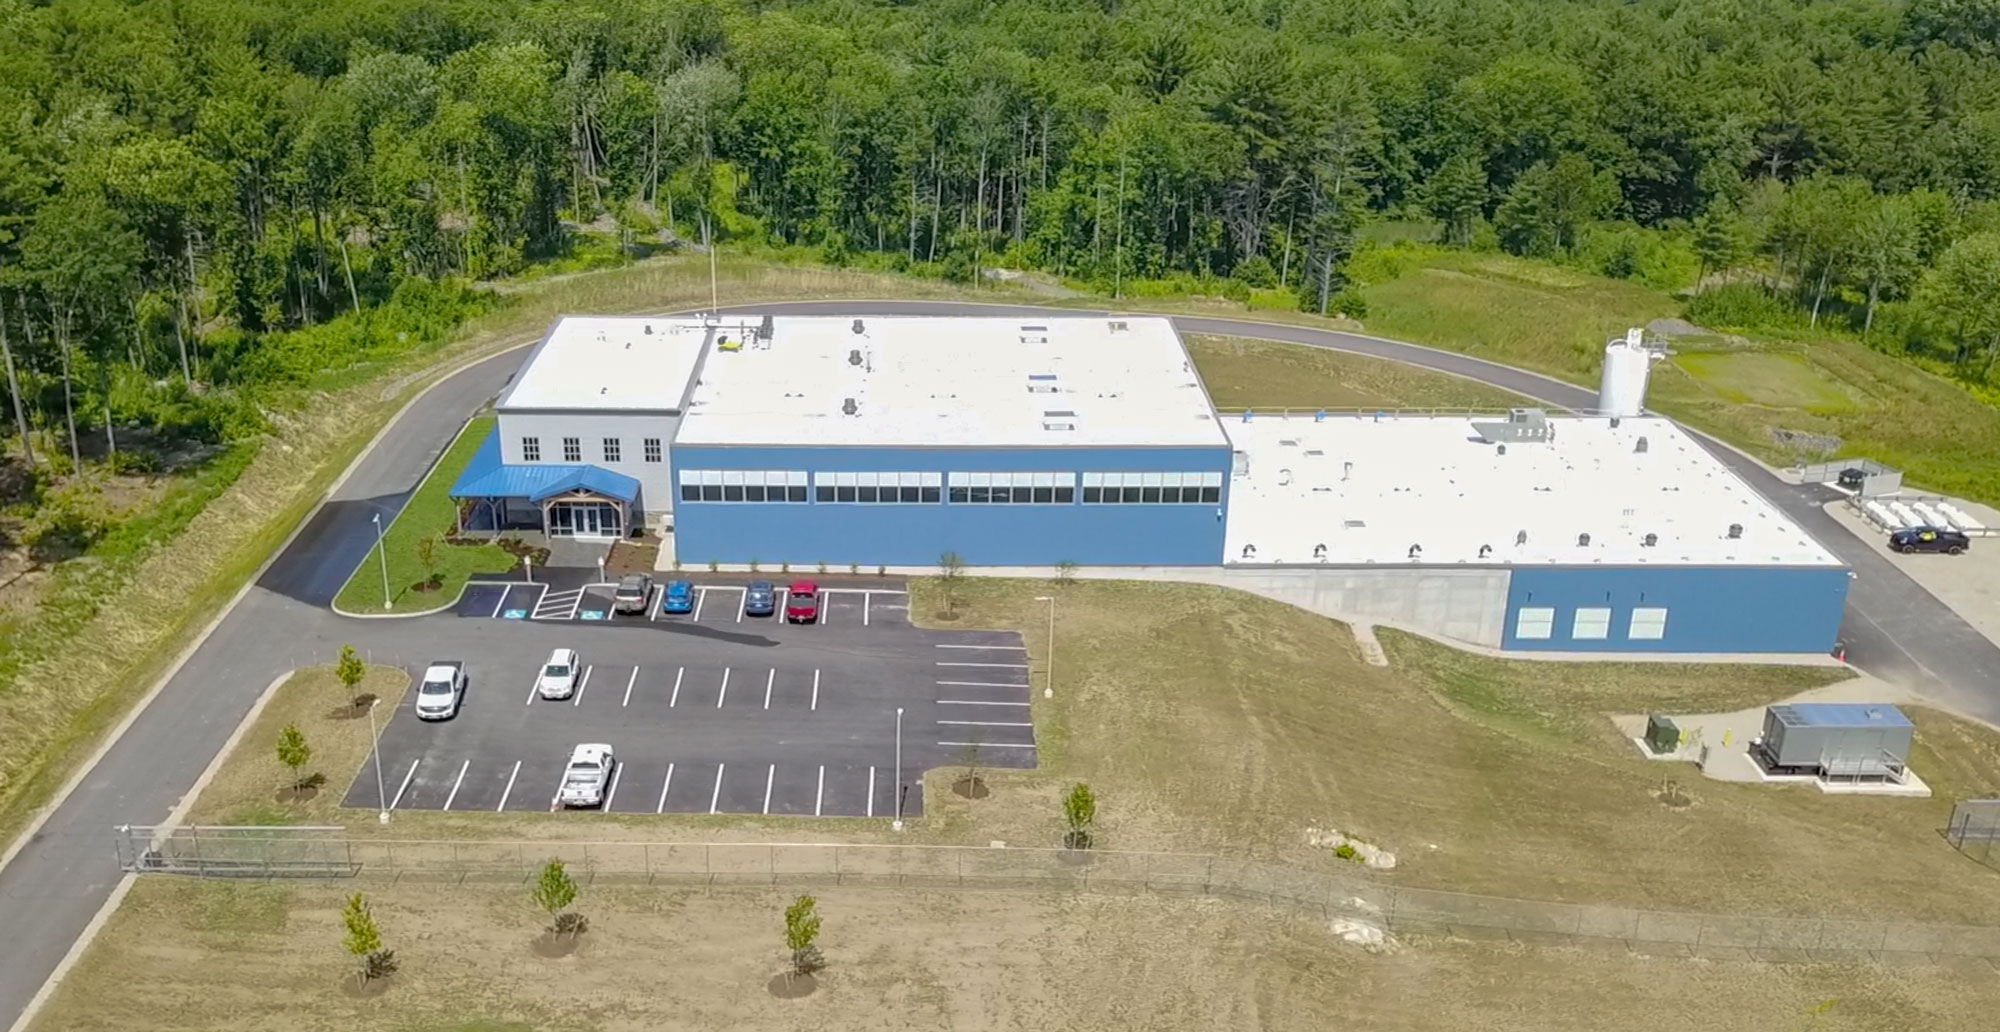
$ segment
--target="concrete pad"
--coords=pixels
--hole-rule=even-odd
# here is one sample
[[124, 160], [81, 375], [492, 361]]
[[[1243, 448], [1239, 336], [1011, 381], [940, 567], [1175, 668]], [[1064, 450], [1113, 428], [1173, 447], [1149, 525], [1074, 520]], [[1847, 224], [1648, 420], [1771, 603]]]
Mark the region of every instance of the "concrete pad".
[[[1843, 500], [1826, 505], [1827, 514], [1954, 611], [1988, 639], [2000, 644], [2000, 538], [1974, 538], [1970, 548], [1962, 555], [1919, 554], [1905, 555], [1892, 552], [1887, 547], [1888, 532], [1875, 526]], [[1991, 527], [2000, 527], [2000, 513], [1984, 505], [1953, 499], [1953, 504]]]

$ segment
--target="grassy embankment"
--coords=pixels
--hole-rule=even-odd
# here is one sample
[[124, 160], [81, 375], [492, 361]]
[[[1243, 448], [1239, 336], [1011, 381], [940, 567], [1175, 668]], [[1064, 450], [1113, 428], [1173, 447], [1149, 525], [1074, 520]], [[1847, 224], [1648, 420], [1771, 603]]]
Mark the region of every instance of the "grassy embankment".
[[[1775, 465], [1790, 465], [1799, 454], [1773, 437], [1774, 429], [1837, 437], [1843, 442], [1838, 456], [1867, 456], [1903, 469], [1913, 485], [2000, 505], [2000, 410], [1947, 378], [1838, 334], [1793, 330], [1786, 334], [1712, 335], [1676, 340], [1672, 357], [1655, 368], [1648, 406], [1728, 441]], [[1370, 307], [1365, 333], [1476, 355], [1595, 389], [1605, 341], [1631, 327], [1680, 314], [1681, 303], [1663, 291], [1531, 260], [1416, 245], [1368, 252], [1354, 270]], [[1320, 323], [1310, 315], [1213, 299], [1175, 300], [1144, 298], [1121, 303], [1139, 309], [1211, 315], [1238, 313], [1254, 319], [1303, 324]]]
[[[45, 640], [0, 686], [0, 843], [12, 842], [26, 823], [302, 521], [391, 415], [444, 372], [466, 361], [530, 343], [562, 312], [659, 312], [706, 305], [710, 294], [706, 261], [674, 258], [584, 276], [533, 283], [508, 292], [508, 304], [467, 324], [451, 340], [430, 349], [350, 367], [324, 379], [321, 391], [299, 410], [283, 414], [273, 434], [223, 490], [188, 500], [181, 523], [161, 528], [130, 557], [131, 575], [102, 591], [88, 615]], [[956, 297], [970, 293], [948, 285], [891, 276], [724, 259], [719, 268], [722, 293], [731, 301], [847, 297]], [[991, 289], [978, 292], [981, 298], [1014, 296]]]
[[[448, 492], [496, 423], [492, 416], [478, 416], [468, 422], [384, 532], [380, 547], [369, 552], [337, 595], [334, 606], [347, 613], [406, 613], [432, 610], [454, 602], [472, 575], [505, 573], [516, 566], [518, 560], [495, 544], [449, 544], [443, 539], [455, 531], [455, 505]], [[419, 542], [431, 540], [430, 567], [423, 563]], [[390, 593], [385, 607], [383, 594], [385, 579]]]

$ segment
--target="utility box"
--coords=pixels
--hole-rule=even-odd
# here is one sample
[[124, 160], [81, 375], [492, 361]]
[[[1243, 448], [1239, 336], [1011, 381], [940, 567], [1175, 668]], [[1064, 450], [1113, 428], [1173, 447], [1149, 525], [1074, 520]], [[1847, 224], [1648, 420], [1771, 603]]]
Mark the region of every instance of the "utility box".
[[1883, 704], [1804, 703], [1767, 707], [1762, 734], [1752, 749], [1766, 768], [1774, 773], [1812, 774], [1817, 776], [1902, 779], [1913, 734], [1913, 725], [1895, 706]]
[[1656, 755], [1662, 755], [1674, 752], [1680, 745], [1680, 731], [1675, 723], [1666, 716], [1656, 714], [1649, 717], [1645, 733], [1644, 739], [1649, 750]]

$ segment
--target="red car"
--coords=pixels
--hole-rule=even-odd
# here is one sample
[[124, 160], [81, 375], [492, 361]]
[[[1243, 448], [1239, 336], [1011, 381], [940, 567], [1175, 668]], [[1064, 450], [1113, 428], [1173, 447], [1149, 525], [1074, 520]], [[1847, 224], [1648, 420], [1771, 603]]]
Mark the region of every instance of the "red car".
[[815, 582], [802, 581], [790, 584], [785, 610], [785, 618], [790, 623], [812, 623], [817, 620], [819, 605], [819, 590]]

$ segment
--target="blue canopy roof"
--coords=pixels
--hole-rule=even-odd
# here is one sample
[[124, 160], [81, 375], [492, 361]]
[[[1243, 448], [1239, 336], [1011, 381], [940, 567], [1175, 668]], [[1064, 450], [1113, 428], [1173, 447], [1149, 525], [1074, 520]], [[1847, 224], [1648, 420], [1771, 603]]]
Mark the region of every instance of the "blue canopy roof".
[[632, 477], [591, 465], [507, 465], [502, 462], [497, 428], [482, 443], [465, 470], [454, 483], [449, 493], [452, 498], [525, 498], [536, 503], [557, 495], [580, 490], [630, 503], [637, 498], [640, 483]]

